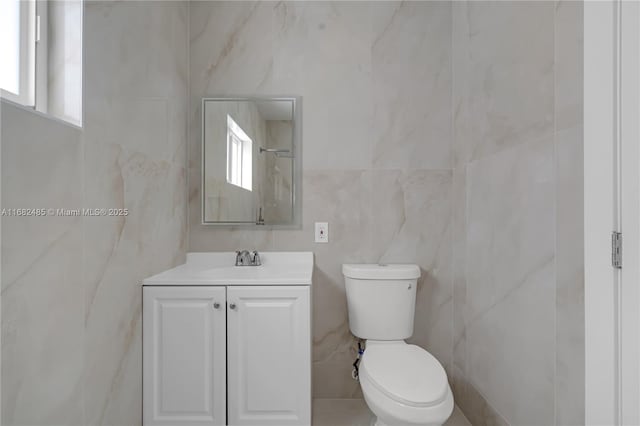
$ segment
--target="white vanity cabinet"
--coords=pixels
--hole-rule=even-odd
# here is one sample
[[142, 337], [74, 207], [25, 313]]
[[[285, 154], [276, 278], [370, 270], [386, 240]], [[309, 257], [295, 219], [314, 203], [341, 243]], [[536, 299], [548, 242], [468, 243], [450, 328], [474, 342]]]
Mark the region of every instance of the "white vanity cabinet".
[[311, 351], [310, 296], [313, 261], [311, 253], [263, 253], [263, 267], [230, 267], [235, 253], [188, 253], [186, 264], [149, 278], [143, 281], [143, 425], [148, 426], [215, 426], [219, 425], [302, 426], [311, 424]]
[[263, 426], [310, 425], [310, 320], [309, 287], [282, 287], [278, 286], [240, 287], [227, 288], [228, 311], [227, 316], [227, 356], [228, 362], [227, 377], [229, 425], [258, 425]]
[[144, 425], [170, 425], [177, 426], [200, 425], [258, 425], [263, 426], [310, 425], [310, 302], [308, 286], [167, 287], [145, 286], [143, 290], [143, 408]]
[[226, 425], [226, 287], [166, 287], [144, 286], [143, 291], [143, 417], [145, 425]]

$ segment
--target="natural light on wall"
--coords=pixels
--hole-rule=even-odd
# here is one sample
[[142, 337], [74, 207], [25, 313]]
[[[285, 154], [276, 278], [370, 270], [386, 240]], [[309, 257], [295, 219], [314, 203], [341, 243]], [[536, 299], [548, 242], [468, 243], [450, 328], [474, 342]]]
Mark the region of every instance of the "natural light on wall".
[[227, 182], [236, 186], [252, 191], [252, 141], [239, 125], [227, 114]]
[[0, 93], [3, 98], [77, 125], [82, 124], [82, 46], [83, 2], [79, 0], [51, 1], [47, 0], [0, 0]]

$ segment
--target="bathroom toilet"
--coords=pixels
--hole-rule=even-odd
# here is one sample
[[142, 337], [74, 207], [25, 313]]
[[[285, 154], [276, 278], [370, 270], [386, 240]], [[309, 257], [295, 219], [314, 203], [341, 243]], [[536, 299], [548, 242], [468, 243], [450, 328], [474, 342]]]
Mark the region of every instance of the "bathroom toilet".
[[394, 265], [344, 264], [342, 269], [345, 280], [348, 306], [350, 331], [356, 336], [366, 340], [366, 347], [359, 366], [359, 378], [366, 403], [376, 417], [375, 426], [414, 426], [441, 425], [450, 417], [454, 407], [453, 397], [444, 368], [426, 349], [405, 342], [413, 333], [417, 281], [420, 275], [419, 266], [400, 264]]

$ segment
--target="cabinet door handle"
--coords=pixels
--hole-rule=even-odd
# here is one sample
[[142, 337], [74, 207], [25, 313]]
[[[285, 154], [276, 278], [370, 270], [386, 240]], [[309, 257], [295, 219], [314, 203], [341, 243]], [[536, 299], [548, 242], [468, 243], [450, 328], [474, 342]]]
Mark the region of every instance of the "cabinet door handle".
[[229, 307], [231, 308], [229, 309], [235, 310], [236, 308], [236, 304], [234, 303], [230, 303]]
[[213, 305], [214, 309], [219, 309], [220, 307], [220, 303], [216, 302], [215, 301]]

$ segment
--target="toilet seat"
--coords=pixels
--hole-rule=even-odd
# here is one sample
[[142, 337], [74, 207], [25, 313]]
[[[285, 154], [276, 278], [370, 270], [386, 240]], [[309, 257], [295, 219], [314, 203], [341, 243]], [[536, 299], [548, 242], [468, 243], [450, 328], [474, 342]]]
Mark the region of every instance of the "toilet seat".
[[403, 343], [384, 343], [369, 345], [365, 351], [360, 368], [361, 379], [366, 381], [387, 397], [398, 403], [411, 407], [432, 407], [443, 403], [450, 392], [445, 370], [435, 357], [420, 347]]

